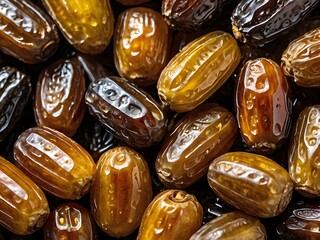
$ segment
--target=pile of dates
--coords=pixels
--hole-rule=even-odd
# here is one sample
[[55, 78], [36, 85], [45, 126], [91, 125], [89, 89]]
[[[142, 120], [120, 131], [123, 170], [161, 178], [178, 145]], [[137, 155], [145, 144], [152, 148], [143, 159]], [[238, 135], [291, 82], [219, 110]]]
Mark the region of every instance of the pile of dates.
[[0, 0], [0, 240], [63, 240], [133, 239], [144, 240], [263, 239], [281, 240], [320, 239], [320, 50], [320, 0], [80, 0]]

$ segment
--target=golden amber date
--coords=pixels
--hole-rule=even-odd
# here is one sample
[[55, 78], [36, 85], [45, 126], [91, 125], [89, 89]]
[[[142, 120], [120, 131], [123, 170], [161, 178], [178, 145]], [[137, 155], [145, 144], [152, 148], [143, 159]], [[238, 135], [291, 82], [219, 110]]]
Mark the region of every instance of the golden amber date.
[[235, 39], [228, 33], [221, 31], [214, 31], [198, 38], [186, 45], [179, 53], [174, 56], [163, 70], [159, 78], [157, 86], [158, 90], [158, 94], [162, 102], [170, 107], [172, 111], [181, 112], [190, 111], [199, 105], [207, 99], [222, 86], [225, 81], [229, 78], [239, 63], [241, 55], [240, 50]]
[[190, 239], [191, 240], [216, 239], [217, 240], [229, 239], [246, 240], [267, 240], [267, 234], [264, 225], [258, 220], [260, 219], [245, 214], [239, 211], [234, 211], [232, 212], [226, 213], [212, 220], [201, 227]]
[[39, 187], [17, 167], [2, 157], [0, 157], [0, 225], [12, 232], [19, 235], [28, 235], [40, 229], [45, 223], [50, 212], [47, 200], [45, 195]]
[[120, 146], [106, 151], [100, 158], [97, 165], [97, 170], [96, 179], [90, 193], [91, 211], [98, 226], [109, 235], [117, 238], [126, 236], [130, 234], [139, 227], [143, 214], [152, 199], [152, 187], [150, 174], [148, 166], [143, 157], [134, 150], [128, 147]]
[[117, 70], [120, 76], [140, 86], [145, 86], [157, 83], [157, 81], [161, 71], [167, 63], [169, 55], [169, 50], [171, 38], [169, 28], [163, 19], [162, 15], [158, 12], [149, 8], [141, 7], [133, 7], [135, 8], [130, 8], [120, 14], [117, 21], [114, 38], [114, 62]]
[[38, 125], [45, 126], [55, 129], [65, 134], [70, 137], [74, 135], [80, 125], [86, 109], [84, 98], [85, 92], [86, 91], [84, 71], [78, 61], [74, 59], [61, 59], [44, 68], [40, 75], [37, 84], [34, 105], [35, 118]]
[[67, 240], [79, 239], [84, 240], [97, 240], [97, 235], [94, 221], [90, 212], [86, 208], [79, 204], [75, 202], [67, 202], [62, 204], [57, 207], [51, 212], [47, 221], [44, 228], [44, 240], [60, 240], [62, 239]]
[[320, 161], [319, 157], [320, 151], [320, 140], [319, 136], [320, 126], [320, 105], [313, 105], [306, 108], [300, 113], [294, 129], [289, 148], [288, 155], [289, 156], [288, 163], [288, 167], [289, 173], [295, 185], [295, 190], [296, 190], [303, 195], [309, 197], [316, 197], [320, 196], [320, 181], [319, 183], [320, 173], [319, 167]]
[[320, 61], [320, 27], [308, 32], [296, 39], [291, 42], [287, 48], [283, 53], [281, 60], [281, 65], [285, 74], [288, 76], [293, 77], [296, 84], [303, 87], [320, 87], [320, 71], [319, 67]]
[[247, 61], [242, 68], [237, 80], [235, 95], [236, 114], [242, 138], [245, 144], [251, 151], [263, 154], [269, 154], [281, 147], [287, 138], [290, 130], [291, 121], [292, 105], [289, 85], [281, 68], [277, 63], [270, 59], [264, 58], [258, 58], [256, 59]]
[[95, 54], [103, 52], [110, 43], [114, 29], [114, 16], [109, 0], [81, 0], [81, 2], [74, 0], [42, 0], [43, 3], [46, 9], [54, 20], [64, 36], [68, 41], [72, 45], [80, 52], [91, 54]]
[[235, 117], [228, 110], [213, 103], [204, 103], [184, 116], [173, 128], [162, 143], [162, 147], [157, 157], [155, 166], [158, 175], [163, 184], [170, 188], [184, 188], [189, 186], [198, 180], [207, 173], [209, 166], [213, 159], [229, 151], [233, 144], [237, 136], [237, 125]]
[[170, 190], [166, 190], [158, 194], [149, 205], [144, 214], [139, 230], [137, 240], [147, 240], [151, 239], [156, 240], [164, 239], [177, 240], [187, 240], [202, 226], [203, 211], [202, 207], [194, 195], [188, 194], [186, 191], [172, 189]]
[[43, 189], [49, 193], [57, 197], [71, 200], [80, 198], [89, 191], [93, 183], [96, 166], [92, 158], [81, 146], [65, 135], [55, 130], [45, 127], [33, 127], [22, 132], [14, 144], [13, 152], [16, 165], [21, 169], [36, 183]]
[[229, 152], [213, 160], [209, 168], [208, 175], [208, 181], [210, 186], [217, 196], [227, 203], [250, 215], [264, 218], [268, 218], [276, 216], [283, 212], [291, 199], [293, 188], [293, 184], [287, 171], [274, 161], [264, 156], [256, 154], [244, 152]]
[[30, 63], [31, 64], [43, 62], [53, 55], [58, 46], [59, 40], [58, 32], [54, 23], [47, 14], [29, 0], [0, 0], [0, 50], [26, 63]]

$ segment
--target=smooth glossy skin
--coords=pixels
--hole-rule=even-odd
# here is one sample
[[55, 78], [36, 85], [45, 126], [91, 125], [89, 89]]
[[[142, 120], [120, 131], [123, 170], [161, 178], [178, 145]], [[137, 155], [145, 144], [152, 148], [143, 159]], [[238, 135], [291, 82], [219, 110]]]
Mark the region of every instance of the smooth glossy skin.
[[170, 190], [166, 190], [158, 194], [149, 205], [144, 214], [139, 230], [137, 240], [151, 240], [149, 239], [158, 240], [187, 240], [201, 227], [202, 223], [203, 211], [202, 207], [194, 195], [188, 194], [187, 192], [179, 190], [172, 189]]
[[120, 76], [140, 86], [148, 86], [156, 83], [161, 71], [166, 65], [169, 59], [169, 50], [171, 39], [171, 33], [168, 26], [163, 19], [160, 13], [149, 8], [141, 7], [133, 7], [135, 8], [130, 8], [121, 13], [117, 21], [114, 38], [114, 62], [117, 70]]
[[90, 193], [91, 207], [91, 211], [98, 226], [106, 233], [111, 236], [119, 238], [127, 236], [139, 227], [143, 214], [152, 199], [152, 187], [150, 173], [146, 162], [141, 155], [131, 148], [120, 146], [106, 151], [100, 158], [97, 165], [97, 170], [96, 179]]
[[14, 165], [2, 157], [0, 157], [0, 224], [1, 226], [18, 235], [27, 235], [36, 231], [42, 227], [46, 221], [50, 211], [46, 197], [40, 188], [28, 177]]
[[166, 137], [158, 154], [155, 165], [157, 173], [163, 184], [170, 188], [184, 188], [190, 186], [202, 177], [207, 174], [209, 166], [213, 159], [229, 151], [238, 135], [236, 119], [228, 110], [213, 103], [205, 103], [187, 114], [177, 123]]
[[232, 212], [226, 213], [212, 220], [204, 225], [194, 234], [192, 236], [189, 240], [209, 240], [213, 239], [218, 240], [226, 240], [230, 239], [245, 240], [267, 240], [267, 234], [264, 225], [260, 222], [258, 218], [250, 216], [238, 211], [234, 211]]
[[225, 202], [250, 215], [263, 218], [270, 218], [278, 215], [284, 211], [291, 199], [293, 188], [293, 184], [287, 171], [274, 161], [261, 155], [244, 152], [231, 152], [222, 155], [214, 160], [211, 164], [207, 175], [209, 184], [215, 194]]
[[46, 9], [70, 44], [74, 46], [78, 51], [89, 54], [95, 54], [103, 52], [109, 44], [114, 30], [114, 18], [112, 9], [109, 0], [99, 1], [101, 0], [81, 0], [81, 2], [77, 0], [42, 0], [43, 3]]
[[60, 205], [53, 210], [50, 215], [45, 225], [44, 230], [44, 240], [73, 240], [77, 239], [82, 240], [96, 240], [97, 238], [96, 229], [94, 221], [90, 212], [86, 208], [79, 204], [75, 202], [67, 202]]
[[0, 50], [26, 63], [30, 63], [31, 64], [43, 62], [53, 55], [57, 48], [58, 47], [59, 39], [58, 33], [56, 27], [50, 17], [38, 7], [29, 0], [1, 0], [0, 5]]
[[240, 60], [241, 53], [236, 41], [230, 34], [222, 31], [214, 31], [196, 39], [187, 45], [177, 54], [173, 57], [161, 73], [157, 84], [158, 94], [162, 102], [170, 107], [172, 111], [181, 112], [191, 111], [207, 99], [222, 86], [231, 75], [237, 66]]
[[292, 109], [291, 94], [288, 82], [279, 65], [271, 59], [262, 58], [258, 58], [253, 60], [249, 60], [242, 68], [237, 80], [235, 95], [236, 115], [241, 135], [244, 142], [250, 151], [262, 154], [270, 154], [283, 145], [288, 136], [290, 130]]
[[14, 144], [14, 154], [15, 164], [21, 169], [36, 183], [47, 192], [57, 197], [70, 200], [79, 199], [89, 191], [93, 182], [96, 169], [96, 165], [90, 155], [77, 143], [65, 135], [55, 130], [45, 127], [33, 127], [22, 132]]

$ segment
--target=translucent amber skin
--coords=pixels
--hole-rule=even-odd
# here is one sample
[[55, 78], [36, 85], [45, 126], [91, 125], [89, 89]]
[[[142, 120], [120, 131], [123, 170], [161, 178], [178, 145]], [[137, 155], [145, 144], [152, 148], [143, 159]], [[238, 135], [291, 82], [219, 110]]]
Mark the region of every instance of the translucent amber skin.
[[250, 216], [238, 211], [233, 212], [225, 213], [202, 226], [195, 234], [193, 234], [190, 240], [202, 240], [206, 239], [225, 240], [229, 239], [246, 240], [267, 240], [267, 234], [265, 228], [258, 218]]
[[40, 229], [45, 223], [50, 212], [46, 197], [40, 188], [28, 177], [24, 173], [11, 163], [2, 157], [0, 157], [0, 225], [12, 232], [19, 235], [28, 235]]
[[203, 176], [207, 174], [209, 166], [213, 159], [229, 151], [235, 140], [238, 133], [236, 119], [228, 110], [213, 103], [204, 103], [184, 116], [173, 128], [171, 132], [166, 137], [158, 154], [155, 165], [157, 173], [163, 184], [170, 188], [184, 188], [189, 186], [198, 180]]
[[175, 240], [187, 240], [201, 227], [202, 223], [203, 211], [202, 207], [194, 195], [189, 194], [185, 191], [170, 189], [172, 190], [166, 190], [158, 194], [149, 205], [144, 214], [139, 230], [137, 240], [168, 240], [166, 239]]
[[259, 58], [247, 61], [242, 68], [237, 80], [235, 95], [236, 114], [241, 135], [244, 142], [250, 151], [256, 152], [262, 154], [269, 154], [281, 147], [287, 138], [289, 133], [291, 124], [292, 104], [289, 85], [281, 68], [277, 63], [272, 60], [264, 58]]
[[177, 54], [173, 57], [161, 73], [157, 84], [158, 94], [162, 102], [170, 107], [172, 111], [181, 112], [190, 111], [199, 105], [211, 96], [214, 92], [218, 90], [231, 75], [237, 66], [240, 60], [241, 53], [236, 41], [230, 34], [222, 31], [214, 31], [196, 39], [187, 45]]
[[37, 6], [28, 0], [1, 0], [0, 5], [0, 50], [26, 63], [34, 64], [42, 62], [48, 59], [57, 49], [59, 41], [58, 33], [56, 27], [50, 17]]
[[98, 239], [96, 233], [95, 224], [91, 214], [86, 208], [79, 204], [74, 202], [68, 202], [60, 205], [53, 210], [49, 216], [44, 228], [44, 240], [72, 240], [76, 239], [83, 240], [94, 240]]
[[38, 185], [47, 192], [59, 198], [74, 200], [80, 198], [89, 191], [93, 183], [96, 166], [92, 158], [81, 146], [65, 135], [55, 130], [45, 127], [33, 127], [22, 132], [14, 144], [14, 157], [16, 165], [21, 169]]
[[281, 60], [281, 65], [285, 74], [288, 76], [293, 77], [296, 84], [303, 87], [320, 87], [320, 72], [319, 68], [320, 60], [320, 27], [306, 33], [300, 37], [292, 41], [287, 48], [283, 53]]
[[141, 155], [131, 148], [120, 146], [106, 151], [100, 158], [97, 164], [97, 170], [96, 179], [90, 193], [91, 207], [91, 211], [98, 226], [106, 233], [111, 236], [119, 238], [127, 236], [139, 227], [143, 214], [152, 199], [152, 187], [150, 173], [146, 162]]
[[130, 8], [121, 13], [117, 21], [114, 38], [114, 62], [117, 70], [120, 76], [140, 86], [147, 86], [156, 83], [161, 71], [167, 63], [169, 55], [169, 50], [171, 39], [171, 33], [168, 26], [163, 19], [162, 15], [158, 11], [143, 7], [133, 7], [135, 8]]
[[274, 161], [261, 155], [244, 152], [231, 152], [222, 155], [214, 160], [209, 167], [208, 176], [209, 185], [217, 196], [227, 203], [250, 215], [263, 218], [268, 218], [276, 216], [284, 211], [292, 197], [293, 184], [287, 171]]
[[85, 82], [85, 76], [80, 64], [74, 59], [59, 60], [50, 65], [42, 70], [37, 83], [36, 92], [34, 103], [34, 111], [37, 124], [41, 126], [46, 126], [57, 130], [65, 134], [70, 137], [74, 135], [82, 121], [86, 108], [84, 97], [86, 89]]
[[95, 54], [103, 52], [109, 44], [114, 30], [114, 18], [112, 9], [109, 0], [99, 1], [101, 0], [81, 0], [81, 2], [74, 0], [42, 0], [44, 6], [58, 26], [66, 39], [80, 52], [91, 54]]

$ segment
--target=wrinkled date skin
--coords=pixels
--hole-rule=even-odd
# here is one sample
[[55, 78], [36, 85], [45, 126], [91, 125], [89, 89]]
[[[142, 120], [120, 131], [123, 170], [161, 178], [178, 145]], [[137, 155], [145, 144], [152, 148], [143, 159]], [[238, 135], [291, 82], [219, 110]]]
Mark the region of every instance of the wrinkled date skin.
[[258, 218], [250, 216], [238, 211], [233, 212], [225, 213], [202, 226], [190, 239], [191, 240], [216, 239], [215, 240], [231, 239], [244, 240], [252, 239], [251, 240], [267, 240], [267, 234], [264, 225], [260, 222]]
[[184, 188], [189, 186], [198, 180], [207, 173], [209, 166], [213, 159], [229, 151], [238, 135], [236, 119], [228, 110], [213, 103], [205, 103], [197, 108], [190, 112], [181, 119], [167, 136], [164, 141], [161, 149], [157, 157], [155, 166], [158, 175], [163, 184], [170, 188]]
[[232, 26], [234, 35], [239, 41], [256, 46], [262, 46], [269, 42], [270, 42], [287, 33], [302, 20], [309, 15], [319, 2], [319, 0], [275, 0], [242, 0], [233, 11], [231, 18]]
[[275, 62], [269, 59], [263, 58], [256, 59], [247, 61], [241, 70], [237, 80], [235, 95], [236, 114], [243, 141], [250, 151], [256, 152], [262, 154], [269, 154], [283, 145], [289, 134], [291, 124], [292, 104], [289, 85], [285, 76], [282, 71], [281, 67]]
[[60, 240], [62, 239], [67, 240], [79, 239], [84, 240], [97, 240], [97, 236], [95, 224], [92, 216], [90, 212], [86, 208], [79, 204], [74, 202], [69, 202], [61, 204], [57, 207], [51, 212], [47, 221], [44, 228], [44, 240]]
[[283, 212], [291, 199], [293, 188], [293, 184], [287, 171], [274, 161], [261, 155], [244, 152], [231, 152], [222, 155], [214, 160], [209, 167], [208, 176], [209, 185], [217, 196], [227, 203], [252, 216], [264, 218], [268, 218], [276, 216]]
[[152, 0], [115, 0], [118, 2], [126, 6], [132, 6], [142, 4], [150, 1]]
[[78, 51], [89, 54], [97, 54], [103, 52], [109, 44], [114, 30], [114, 16], [109, 0], [99, 1], [101, 0], [81, 0], [81, 3], [76, 0], [42, 0], [44, 6], [59, 28], [64, 36]]
[[94, 179], [94, 175], [96, 170], [96, 166], [92, 158], [81, 146], [65, 135], [55, 130], [45, 127], [33, 127], [22, 132], [14, 144], [14, 157], [16, 165], [26, 173], [36, 184], [49, 193], [59, 198], [72, 200], [79, 199], [90, 190]]
[[20, 119], [23, 115], [25, 107], [29, 98], [32, 88], [29, 76], [12, 67], [4, 67], [0, 69], [0, 126], [0, 142], [4, 140], [14, 129]]
[[50, 17], [46, 14], [38, 7], [29, 0], [1, 0], [0, 5], [0, 50], [26, 63], [30, 63], [31, 64], [43, 62], [53, 55], [57, 48], [58, 47], [59, 39], [58, 33], [56, 27]]
[[160, 74], [160, 73], [167, 63], [169, 56], [169, 50], [171, 39], [171, 33], [168, 26], [163, 19], [162, 15], [158, 11], [143, 7], [133, 7], [135, 8], [130, 8], [123, 12], [118, 18], [115, 30], [114, 41], [114, 62], [117, 70], [120, 76], [140, 86], [148, 86], [156, 83]]
[[319, 180], [320, 176], [319, 160], [320, 148], [320, 138], [318, 133], [320, 130], [320, 105], [315, 105], [313, 106], [307, 107], [300, 113], [294, 129], [288, 152], [289, 157], [288, 162], [288, 167], [289, 173], [295, 185], [295, 190], [296, 190], [303, 195], [309, 197], [316, 197], [320, 196], [320, 184]]
[[241, 53], [236, 41], [230, 34], [222, 31], [214, 31], [198, 38], [188, 44], [177, 54], [172, 58], [166, 67], [162, 71], [157, 84], [158, 94], [162, 102], [170, 107], [172, 111], [181, 112], [190, 111], [199, 105], [207, 99], [224, 84], [226, 80], [230, 77], [240, 61]]
[[166, 190], [158, 194], [149, 205], [144, 214], [139, 230], [137, 240], [147, 240], [151, 239], [156, 240], [160, 239], [181, 240], [187, 240], [201, 227], [202, 223], [203, 211], [202, 207], [194, 195], [188, 194], [186, 191], [170, 189], [172, 190]]
[[148, 94], [134, 85], [118, 77], [111, 76], [111, 77], [102, 78], [91, 83], [87, 90], [85, 100], [91, 114], [97, 118], [102, 125], [116, 137], [130, 146], [139, 148], [148, 147], [161, 141], [166, 131], [168, 121], [165, 113], [157, 102]]
[[109, 235], [117, 238], [127, 236], [139, 227], [143, 214], [152, 199], [152, 186], [150, 174], [147, 164], [143, 157], [134, 150], [130, 148], [120, 146], [106, 151], [100, 158], [97, 165], [97, 175], [92, 189], [90, 193], [91, 211], [98, 226]]
[[281, 65], [285, 74], [288, 76], [293, 77], [296, 84], [303, 87], [320, 87], [320, 72], [319, 68], [320, 60], [320, 27], [308, 32], [302, 36], [292, 41], [287, 48], [283, 53], [281, 60]]
[[11, 163], [2, 157], [0, 157], [0, 224], [1, 226], [18, 235], [27, 235], [36, 231], [42, 227], [48, 218], [50, 212], [47, 199], [45, 195], [39, 187], [19, 169]]
[[38, 125], [45, 126], [55, 129], [65, 134], [70, 137], [74, 135], [82, 121], [86, 108], [84, 97], [86, 91], [84, 71], [79, 63], [74, 59], [61, 59], [44, 68], [40, 75], [37, 84], [34, 105], [35, 118]]

